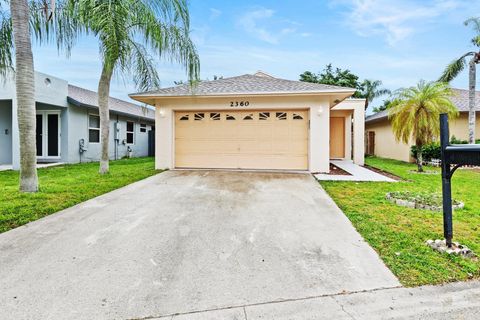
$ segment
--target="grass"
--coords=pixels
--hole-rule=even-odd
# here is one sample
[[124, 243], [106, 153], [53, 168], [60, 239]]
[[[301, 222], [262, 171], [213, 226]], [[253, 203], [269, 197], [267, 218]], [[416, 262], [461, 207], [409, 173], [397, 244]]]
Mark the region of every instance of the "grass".
[[[386, 264], [405, 286], [414, 286], [428, 284], [436, 284], [480, 277], [480, 261], [435, 252], [424, 244], [427, 239], [443, 239], [443, 225], [441, 212], [407, 208], [398, 206], [385, 199], [386, 193], [395, 191], [421, 193], [441, 193], [441, 175], [411, 173], [417, 166], [398, 161], [376, 158], [366, 158], [366, 164], [390, 172], [405, 180], [395, 183], [363, 182], [364, 183], [346, 182], [321, 182], [322, 185], [348, 217], [367, 242], [375, 249]], [[480, 256], [480, 172], [471, 170], [457, 170], [452, 180], [453, 198], [465, 203], [465, 208], [454, 212], [454, 240], [466, 245]], [[438, 167], [427, 169], [439, 171]]]
[[18, 189], [19, 177], [16, 171], [6, 171], [0, 172], [0, 233], [12, 229], [87, 200], [158, 173], [154, 168], [154, 158], [134, 158], [132, 159], [119, 160], [110, 162], [110, 173], [102, 176], [98, 174], [98, 163], [89, 163], [66, 165], [39, 169], [38, 172], [40, 189], [38, 193], [20, 193]]

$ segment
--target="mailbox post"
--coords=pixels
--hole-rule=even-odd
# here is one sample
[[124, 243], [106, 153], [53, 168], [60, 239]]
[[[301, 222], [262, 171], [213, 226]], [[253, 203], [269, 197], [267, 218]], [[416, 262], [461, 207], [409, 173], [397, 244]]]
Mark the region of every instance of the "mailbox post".
[[448, 247], [452, 247], [453, 231], [452, 206], [451, 183], [451, 179], [456, 170], [460, 167], [466, 165], [473, 165], [480, 166], [480, 145], [449, 145], [449, 131], [448, 114], [440, 114], [440, 130], [441, 152], [442, 184], [443, 206], [443, 213], [444, 235]]

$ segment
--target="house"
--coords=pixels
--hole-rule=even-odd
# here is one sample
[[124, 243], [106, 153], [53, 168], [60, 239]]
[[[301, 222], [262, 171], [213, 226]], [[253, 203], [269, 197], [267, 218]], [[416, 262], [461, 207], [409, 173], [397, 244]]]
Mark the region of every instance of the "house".
[[[381, 111], [366, 118], [365, 124], [366, 138], [366, 153], [370, 155], [374, 155], [385, 158], [395, 159], [408, 162], [412, 161], [410, 149], [414, 143], [405, 144], [401, 142], [397, 142], [393, 134], [391, 124], [388, 118], [388, 111]], [[454, 95], [451, 99], [454, 104], [458, 109], [460, 114], [458, 118], [450, 120], [450, 135], [462, 140], [468, 140], [468, 90], [457, 89], [453, 89]], [[480, 92], [476, 91], [476, 139], [480, 139]]]
[[314, 172], [329, 172], [329, 162], [331, 158], [352, 160], [361, 166], [364, 162], [364, 99], [349, 99], [356, 89], [275, 78], [263, 72], [259, 72], [253, 75], [249, 74], [210, 81], [203, 81], [193, 85], [181, 85], [149, 92], [130, 94], [133, 99], [156, 107], [156, 168], [209, 168], [298, 170]]
[[[37, 159], [39, 163], [48, 162], [54, 162], [75, 163], [89, 161], [98, 161], [100, 157], [100, 135], [97, 96], [95, 92], [71, 85], [66, 81], [43, 73], [35, 72], [36, 132]], [[148, 131], [154, 130], [154, 111], [141, 106], [114, 98], [110, 98], [109, 102], [110, 110], [110, 159], [116, 159], [128, 156], [148, 156]], [[0, 165], [12, 165], [14, 169], [19, 169], [19, 138], [14, 77], [10, 74], [0, 81]]]

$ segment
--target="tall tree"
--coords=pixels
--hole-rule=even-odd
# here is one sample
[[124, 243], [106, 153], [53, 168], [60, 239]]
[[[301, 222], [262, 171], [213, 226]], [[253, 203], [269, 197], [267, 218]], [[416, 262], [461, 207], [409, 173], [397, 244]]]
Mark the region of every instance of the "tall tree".
[[375, 100], [374, 99], [384, 95], [388, 95], [391, 94], [391, 91], [387, 89], [381, 87], [382, 85], [382, 81], [378, 80], [372, 80], [366, 79], [361, 83], [360, 88], [360, 94], [362, 98], [365, 98], [365, 110], [367, 109], [371, 101]]
[[15, 50], [15, 70], [16, 92], [17, 114], [19, 132], [20, 154], [20, 190], [24, 192], [38, 192], [38, 179], [36, 165], [36, 115], [34, 85], [34, 68], [29, 26], [30, 17], [29, 6], [27, 0], [11, 0], [10, 5], [14, 44]]
[[[476, 112], [476, 103], [475, 99], [476, 89], [476, 65], [480, 63], [480, 49], [475, 50], [477, 51], [471, 51], [464, 54], [459, 58], [454, 60], [447, 66], [439, 80], [445, 82], [450, 82], [460, 74], [465, 68], [467, 64], [467, 58], [469, 58], [469, 116], [469, 143], [474, 144], [475, 140]], [[470, 18], [463, 23], [467, 26], [472, 24], [475, 32], [476, 32], [476, 36], [471, 41], [475, 47], [480, 48], [480, 22], [480, 18]]]
[[458, 116], [458, 111], [450, 99], [453, 93], [448, 84], [441, 82], [428, 82], [420, 81], [417, 86], [399, 90], [395, 95], [395, 99], [389, 109], [389, 118], [392, 124], [392, 129], [397, 141], [407, 144], [411, 141], [414, 141], [417, 148], [417, 163], [419, 172], [423, 172], [423, 161], [422, 150], [423, 146], [430, 143], [439, 136], [440, 125], [439, 122], [439, 117], [441, 113], [448, 113], [450, 117], [454, 117]]
[[111, 80], [114, 73], [132, 76], [137, 88], [141, 91], [159, 87], [159, 79], [152, 54], [181, 64], [185, 67], [190, 79], [195, 81], [199, 77], [199, 58], [195, 47], [189, 36], [189, 14], [186, 0], [160, 0], [156, 1], [140, 0], [120, 0], [114, 1], [92, 0], [69, 0], [67, 8], [70, 16], [75, 18], [85, 33], [92, 34], [98, 38], [102, 65], [101, 75], [98, 85], [98, 101], [100, 117], [101, 145], [101, 158], [99, 172], [103, 174], [109, 172], [109, 97]]

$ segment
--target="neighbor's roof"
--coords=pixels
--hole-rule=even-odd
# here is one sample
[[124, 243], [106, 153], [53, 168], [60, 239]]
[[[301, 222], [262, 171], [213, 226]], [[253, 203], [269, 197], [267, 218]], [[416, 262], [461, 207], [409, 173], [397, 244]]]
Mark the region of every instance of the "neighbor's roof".
[[[109, 100], [109, 109], [114, 112], [128, 116], [132, 116], [149, 120], [155, 120], [155, 114], [153, 110], [122, 100], [110, 97]], [[67, 100], [71, 103], [78, 106], [87, 107], [98, 108], [98, 95], [96, 92], [92, 91], [72, 85], [68, 85], [68, 95]]]
[[[469, 110], [468, 103], [469, 105], [468, 97], [469, 91], [462, 89], [452, 89], [455, 95], [451, 97], [451, 100], [460, 112], [468, 112]], [[388, 112], [389, 111], [385, 110], [372, 115], [371, 115], [366, 118], [366, 123], [370, 123], [388, 118]], [[480, 112], [480, 91], [476, 91], [476, 95], [475, 102], [476, 104], [475, 108], [477, 112]]]
[[274, 94], [330, 93], [339, 92], [345, 93], [357, 91], [356, 89], [344, 87], [312, 83], [275, 78], [264, 72], [260, 71], [253, 75], [249, 74], [210, 81], [202, 81], [193, 86], [186, 84], [147, 92], [130, 94], [131, 97], [181, 97], [194, 95], [197, 96], [225, 96], [241, 94], [257, 95]]

